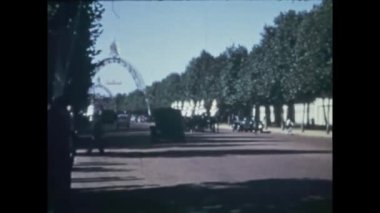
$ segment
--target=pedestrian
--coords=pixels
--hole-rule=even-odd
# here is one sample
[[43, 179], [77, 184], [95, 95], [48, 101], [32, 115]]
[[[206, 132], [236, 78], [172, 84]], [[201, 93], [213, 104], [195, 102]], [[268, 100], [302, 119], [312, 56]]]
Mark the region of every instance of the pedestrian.
[[289, 117], [286, 122], [286, 126], [288, 131], [287, 130], [287, 134], [292, 134], [292, 131], [293, 123]]
[[103, 120], [101, 112], [98, 112], [95, 117], [94, 120], [93, 128], [92, 141], [92, 146], [91, 144], [87, 152], [90, 153], [91, 153], [94, 146], [99, 149], [99, 153], [102, 154], [104, 153], [104, 141], [103, 137], [104, 133]]
[[263, 120], [264, 129], [267, 130], [268, 128], [267, 118], [268, 117], [264, 116], [264, 122]]
[[96, 120], [94, 126], [94, 135], [95, 143], [98, 149], [99, 149], [99, 153], [102, 154], [104, 153], [104, 141], [103, 136], [104, 132], [103, 125], [103, 116], [100, 114]]
[[238, 131], [239, 129], [240, 124], [240, 120], [238, 115], [235, 115], [234, 120], [233, 127], [233, 131]]

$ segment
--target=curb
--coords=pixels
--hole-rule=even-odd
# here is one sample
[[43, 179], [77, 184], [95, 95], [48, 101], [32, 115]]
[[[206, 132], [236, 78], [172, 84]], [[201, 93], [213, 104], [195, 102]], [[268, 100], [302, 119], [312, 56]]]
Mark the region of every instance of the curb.
[[[325, 131], [315, 130], [307, 130], [302, 133], [300, 129], [293, 129], [291, 135], [297, 135], [307, 137], [318, 137], [331, 138], [333, 137], [333, 133], [331, 131], [330, 134], [326, 134], [326, 132]], [[269, 128], [265, 131], [269, 131], [272, 133], [282, 134], [286, 135], [288, 134], [286, 130], [281, 130], [281, 128], [275, 128], [271, 127], [273, 128]], [[231, 130], [232, 132], [232, 128], [227, 124], [222, 124], [218, 127], [221, 129], [227, 130]]]

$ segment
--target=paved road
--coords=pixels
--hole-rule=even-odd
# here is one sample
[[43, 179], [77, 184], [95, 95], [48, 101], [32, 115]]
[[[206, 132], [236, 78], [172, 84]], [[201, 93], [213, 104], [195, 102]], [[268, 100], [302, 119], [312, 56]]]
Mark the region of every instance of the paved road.
[[186, 133], [186, 142], [182, 143], [171, 142], [152, 144], [149, 140], [149, 133], [145, 124], [133, 125], [131, 131], [117, 132], [111, 132], [106, 135], [108, 146], [105, 156], [101, 156], [96, 153], [89, 155], [85, 154], [85, 150], [78, 150], [72, 174], [73, 202], [74, 208], [73, 212], [253, 212], [331, 212], [332, 150], [332, 138], [306, 137], [296, 135], [237, 133], [224, 129], [219, 133]]

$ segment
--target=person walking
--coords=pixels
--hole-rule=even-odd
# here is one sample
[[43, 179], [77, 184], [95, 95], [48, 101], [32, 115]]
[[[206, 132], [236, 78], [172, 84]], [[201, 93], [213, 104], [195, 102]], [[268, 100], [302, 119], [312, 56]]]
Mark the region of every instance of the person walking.
[[286, 122], [287, 132], [287, 134], [292, 134], [292, 131], [293, 123], [289, 117]]
[[103, 137], [104, 133], [103, 124], [103, 120], [101, 112], [99, 112], [95, 115], [94, 119], [93, 128], [92, 139], [92, 143], [89, 147], [87, 152], [88, 154], [92, 153], [92, 149], [95, 147], [99, 149], [99, 153], [102, 154], [104, 154], [104, 141]]

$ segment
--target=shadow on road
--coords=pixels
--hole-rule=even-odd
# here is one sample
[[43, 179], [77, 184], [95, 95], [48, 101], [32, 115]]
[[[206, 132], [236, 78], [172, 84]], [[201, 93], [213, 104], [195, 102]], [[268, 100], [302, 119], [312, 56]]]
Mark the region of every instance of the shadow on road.
[[[298, 213], [302, 212], [309, 213], [325, 213], [332, 212], [331, 195], [332, 181], [322, 180], [296, 179], [269, 179], [265, 180], [252, 181], [237, 183], [229, 183], [213, 182], [201, 184], [188, 184], [169, 187], [163, 187], [143, 189], [132, 189], [140, 186], [116, 186], [87, 189], [77, 189], [72, 192], [72, 213], [79, 213], [85, 212], [98, 213], [123, 213], [127, 212], [132, 213], [136, 212], [153, 213], [165, 212], [168, 213], [193, 213], [197, 212], [218, 213], [230, 212], [234, 213], [250, 213], [257, 212], [262, 213], [271, 212], [286, 213], [291, 212]], [[111, 190], [114, 188], [120, 190]]]
[[[143, 177], [136, 177], [131, 174], [121, 177], [108, 173], [101, 177], [90, 176], [74, 177], [71, 182], [81, 186], [72, 189], [71, 204], [71, 212], [76, 213], [88, 212], [95, 213], [195, 213], [284, 213], [327, 213], [332, 212], [332, 182], [328, 180], [304, 179], [273, 179], [259, 180], [235, 183], [225, 182], [207, 182], [200, 184], [184, 184], [172, 186], [162, 186], [145, 184], [139, 185], [143, 181], [133, 182]], [[171, 142], [151, 143], [149, 132], [145, 131], [139, 132], [119, 132], [107, 135], [106, 153], [102, 155], [96, 153], [90, 154], [92, 162], [78, 162], [74, 168], [74, 172], [125, 172], [124, 166], [133, 163], [127, 159], [123, 160], [116, 158], [141, 158], [145, 157], [154, 158], [180, 158], [225, 156], [230, 155], [271, 155], [284, 154], [288, 155], [303, 154], [331, 154], [332, 152], [328, 147], [324, 151], [322, 147], [311, 150], [304, 148], [294, 149], [287, 146], [280, 149], [282, 142], [294, 141], [286, 136], [274, 137], [270, 135], [260, 136], [248, 133], [227, 134], [221, 133], [196, 133], [186, 135], [186, 142]], [[109, 157], [126, 163], [111, 162], [101, 162]], [[79, 152], [77, 156], [89, 156], [84, 152]], [[116, 168], [104, 168], [103, 166], [116, 166]], [[97, 187], [96, 182], [101, 183]]]
[[94, 182], [100, 182], [117, 181], [127, 181], [142, 180], [142, 178], [139, 178], [130, 176], [128, 177], [95, 177], [77, 178], [72, 178], [71, 181], [73, 183], [77, 183]]
[[[253, 135], [249, 136], [230, 136], [215, 134], [206, 134], [186, 135], [186, 142], [166, 141], [157, 142], [153, 143], [148, 132], [134, 133], [125, 132], [124, 134], [111, 134], [105, 137], [106, 147], [111, 149], [116, 148], [158, 148], [183, 147], [222, 147], [248, 145], [261, 144], [273, 142], [285, 142], [288, 140], [280, 140], [274, 139], [270, 137], [261, 137]], [[84, 148], [89, 145], [84, 143], [82, 144], [77, 144], [77, 148]]]
[[117, 169], [101, 167], [97, 166], [93, 167], [94, 166], [85, 167], [81, 167], [77, 166], [72, 169], [72, 172], [104, 172], [127, 172], [132, 170], [122, 169]]
[[126, 165], [126, 163], [122, 163], [110, 162], [102, 162], [92, 161], [90, 162], [80, 162], [75, 165], [78, 166], [98, 166], [102, 168], [105, 168], [102, 166], [113, 166], [122, 165]]
[[[206, 135], [186, 136], [186, 142], [167, 141], [163, 141], [154, 143], [150, 141], [150, 135], [145, 132], [140, 134], [130, 134], [126, 133], [118, 135], [110, 135], [105, 138], [106, 149], [116, 149], [120, 148], [139, 149], [162, 148], [187, 147], [230, 147], [235, 147], [247, 145], [265, 145], [265, 143], [273, 145], [273, 143], [277, 143], [286, 142], [285, 140], [278, 140], [270, 138], [258, 138], [254, 136], [248, 137], [239, 137], [241, 136], [230, 137], [220, 136], [216, 134], [214, 136]], [[82, 139], [84, 140], [79, 140], [76, 144], [76, 149], [86, 149], [89, 147], [95, 147], [90, 140]]]
[[[110, 135], [105, 138], [106, 142], [106, 153], [101, 155], [94, 153], [90, 156], [122, 157], [127, 158], [156, 157], [218, 157], [228, 155], [253, 155], [286, 154], [329, 154], [333, 152], [329, 150], [310, 150], [288, 149], [276, 149], [272, 147], [287, 141], [280, 139], [275, 139], [271, 136], [263, 136], [259, 137], [254, 135], [247, 135], [243, 136], [237, 135], [220, 135], [217, 133], [212, 134], [212, 133], [205, 134], [199, 133], [186, 136], [186, 142], [166, 142], [154, 143], [150, 141], [150, 135], [146, 132], [138, 134], [129, 134], [128, 132], [118, 135]], [[156, 150], [159, 149], [166, 149], [168, 148], [187, 148], [182, 150]], [[251, 147], [257, 145], [262, 147], [259, 149], [247, 149], [247, 145]], [[88, 154], [82, 152], [76, 154], [79, 156], [84, 156]], [[269, 145], [272, 148], [266, 149], [262, 148]], [[129, 149], [126, 153], [125, 148]], [[215, 149], [206, 149], [208, 148], [217, 148]], [[118, 149], [125, 149], [119, 151]]]
[[[130, 152], [114, 152], [116, 151], [109, 152], [104, 153], [106, 154], [101, 154], [95, 153], [90, 156], [97, 157], [112, 157], [123, 158], [121, 157], [130, 158], [134, 158], [151, 157], [149, 158], [158, 157], [171, 157], [169, 158], [178, 157], [178, 158], [185, 157], [187, 158], [192, 157], [218, 157], [228, 155], [263, 155], [286, 154], [331, 154], [331, 151], [323, 150], [286, 150], [264, 149], [259, 150], [182, 150], [162, 151], [142, 152], [138, 151]], [[85, 153], [81, 153], [77, 156], [86, 155]]]

